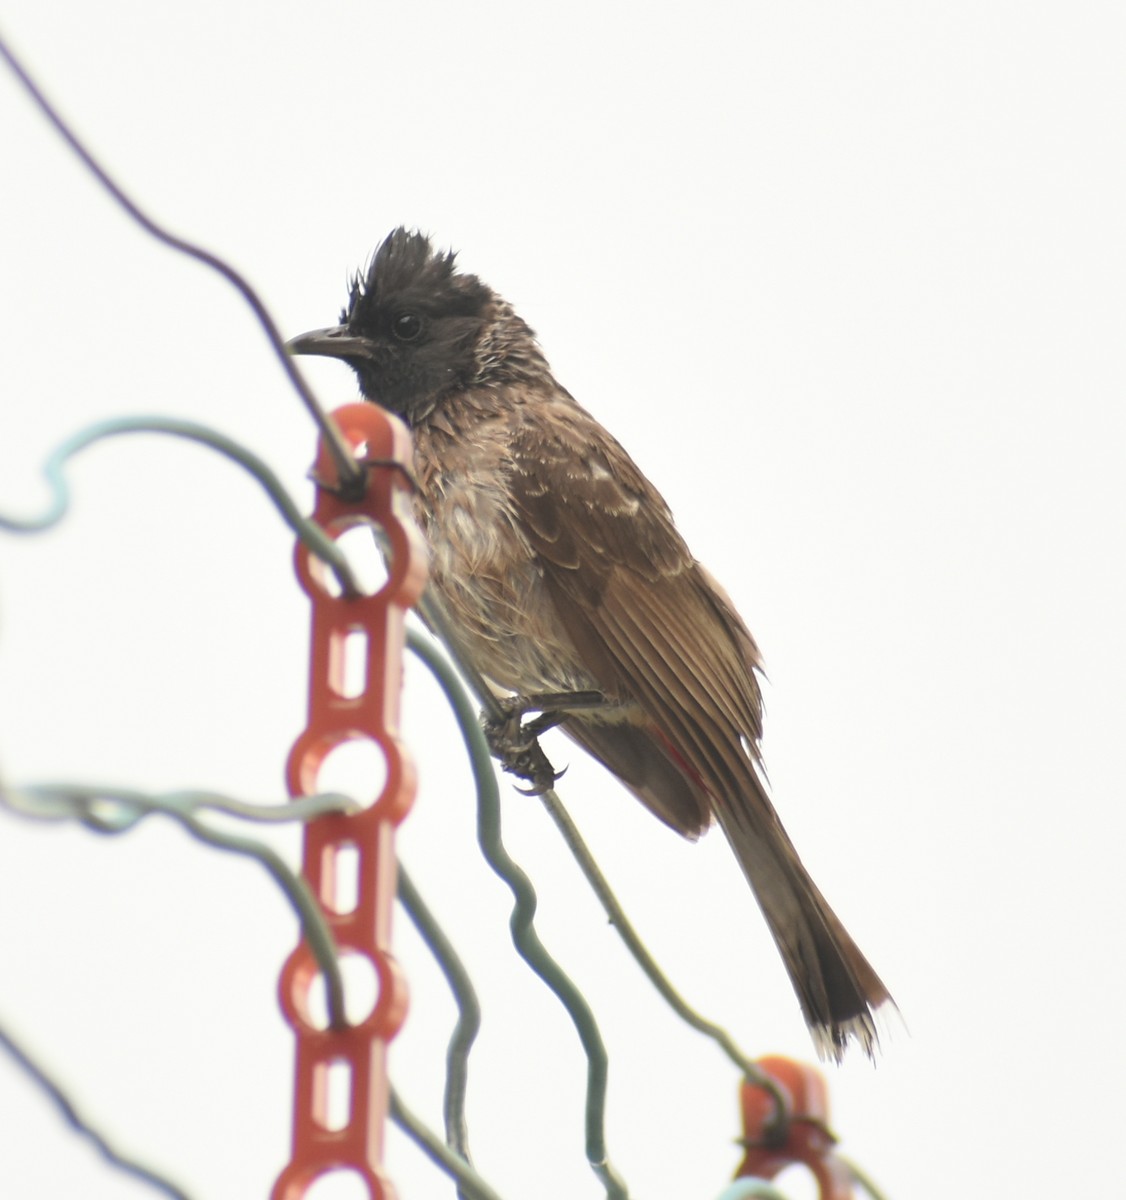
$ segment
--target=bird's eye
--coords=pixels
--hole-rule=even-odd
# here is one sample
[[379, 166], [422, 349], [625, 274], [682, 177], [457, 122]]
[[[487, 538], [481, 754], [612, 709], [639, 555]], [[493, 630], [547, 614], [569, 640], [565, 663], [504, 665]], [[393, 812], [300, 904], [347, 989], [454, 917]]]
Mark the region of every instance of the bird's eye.
[[422, 320], [416, 313], [405, 312], [399, 314], [393, 319], [392, 328], [395, 337], [402, 341], [410, 341], [415, 339], [422, 330]]

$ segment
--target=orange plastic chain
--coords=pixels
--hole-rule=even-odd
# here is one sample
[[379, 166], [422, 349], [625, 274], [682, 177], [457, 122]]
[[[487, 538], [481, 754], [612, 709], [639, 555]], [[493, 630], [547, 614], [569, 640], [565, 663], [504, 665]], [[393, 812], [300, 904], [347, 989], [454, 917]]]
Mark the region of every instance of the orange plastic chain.
[[[352, 404], [332, 414], [358, 460], [367, 463], [367, 490], [359, 502], [345, 502], [331, 491], [337, 473], [322, 440], [315, 468], [318, 490], [313, 520], [334, 538], [356, 524], [379, 525], [389, 543], [387, 583], [374, 595], [347, 598], [328, 591], [325, 571], [299, 543], [296, 559], [298, 579], [313, 603], [308, 728], [296, 739], [287, 764], [287, 787], [294, 798], [317, 791], [317, 776], [326, 757], [343, 742], [363, 738], [379, 747], [386, 762], [386, 786], [373, 804], [354, 814], [323, 817], [305, 826], [303, 875], [323, 908], [342, 956], [362, 955], [374, 970], [379, 990], [373, 1010], [355, 1025], [339, 1029], [315, 1027], [308, 1000], [319, 969], [306, 944], [300, 943], [282, 969], [279, 987], [281, 1009], [297, 1035], [293, 1155], [274, 1186], [271, 1200], [300, 1200], [318, 1176], [345, 1168], [362, 1178], [373, 1200], [392, 1200], [396, 1192], [382, 1171], [382, 1145], [388, 1106], [387, 1047], [400, 1028], [407, 1008], [407, 988], [389, 949], [390, 918], [397, 883], [393, 834], [414, 800], [415, 772], [397, 737], [406, 610], [418, 599], [426, 579], [425, 551], [408, 512], [410, 437], [399, 422], [372, 404]], [[352, 657], [359, 641], [365, 670], [360, 684], [344, 678], [345, 646]], [[329, 1112], [329, 1076], [348, 1101]]]
[[823, 1076], [814, 1067], [783, 1057], [773, 1056], [760, 1059], [755, 1065], [782, 1087], [789, 1098], [789, 1122], [785, 1138], [779, 1143], [770, 1137], [770, 1125], [775, 1115], [774, 1100], [766, 1091], [747, 1082], [740, 1085], [746, 1154], [735, 1177], [773, 1180], [783, 1169], [794, 1164], [802, 1164], [809, 1168], [819, 1186], [819, 1200], [853, 1200], [853, 1173], [833, 1152], [835, 1140], [828, 1127], [829, 1113], [827, 1088]]

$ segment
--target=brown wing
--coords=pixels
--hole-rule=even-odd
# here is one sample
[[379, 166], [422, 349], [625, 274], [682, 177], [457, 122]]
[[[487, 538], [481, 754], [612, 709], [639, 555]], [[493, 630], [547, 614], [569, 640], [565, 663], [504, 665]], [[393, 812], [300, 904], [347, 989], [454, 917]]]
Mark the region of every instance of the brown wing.
[[537, 554], [561, 623], [605, 693], [617, 699], [634, 699], [664, 735], [676, 757], [714, 801], [761, 788], [745, 746], [757, 753], [763, 706], [754, 673], [760, 658], [752, 638], [725, 596], [694, 559], [675, 527], [665, 502], [624, 451], [586, 412], [563, 397], [518, 432], [512, 443], [510, 493], [528, 539]]

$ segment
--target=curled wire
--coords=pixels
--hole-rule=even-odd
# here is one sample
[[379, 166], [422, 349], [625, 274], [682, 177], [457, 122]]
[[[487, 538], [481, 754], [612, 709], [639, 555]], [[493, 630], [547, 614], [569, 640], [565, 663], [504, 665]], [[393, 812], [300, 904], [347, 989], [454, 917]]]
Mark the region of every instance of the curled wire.
[[446, 1143], [461, 1159], [470, 1162], [468, 1131], [465, 1113], [469, 1055], [480, 1028], [481, 1018], [480, 1004], [467, 971], [434, 915], [426, 904], [400, 860], [397, 875], [397, 894], [400, 902], [434, 956], [454, 996], [458, 1015], [448, 1046], [444, 1108]]
[[288, 352], [272, 317], [254, 288], [232, 265], [208, 250], [171, 233], [144, 212], [109, 174], [66, 123], [0, 35], [0, 56], [43, 115], [83, 164], [122, 209], [151, 236], [169, 247], [210, 267], [235, 288], [254, 313], [291, 384], [318, 427], [329, 448], [336, 466], [342, 495], [353, 500], [362, 495], [367, 477], [341, 432], [321, 407]]
[[248, 447], [209, 427], [187, 420], [156, 415], [139, 415], [98, 421], [74, 433], [53, 449], [42, 468], [51, 494], [44, 512], [34, 516], [18, 517], [0, 512], [0, 530], [21, 534], [39, 533], [55, 525], [65, 516], [70, 504], [70, 493], [65, 473], [66, 464], [73, 456], [96, 442], [124, 434], [153, 433], [177, 437], [209, 447], [243, 468], [261, 485], [285, 522], [301, 541], [333, 572], [345, 596], [357, 595], [360, 590], [348, 561], [338, 544], [313, 521], [304, 516], [270, 467]]
[[332, 1028], [345, 1028], [344, 990], [335, 943], [322, 912], [304, 879], [293, 871], [273, 849], [259, 841], [214, 829], [196, 815], [208, 811], [257, 822], [305, 821], [330, 813], [355, 812], [357, 803], [337, 794], [313, 796], [282, 805], [255, 805], [206, 792], [183, 791], [157, 796], [130, 789], [76, 784], [46, 783], [13, 788], [0, 787], [0, 805], [17, 815], [36, 820], [77, 820], [91, 830], [105, 834], [120, 834], [133, 828], [146, 816], [160, 813], [177, 821], [196, 839], [221, 850], [239, 854], [259, 862], [283, 891], [301, 923], [303, 933], [324, 975], [329, 1022]]
[[432, 673], [449, 700], [467, 746], [478, 795], [478, 837], [481, 851], [494, 872], [507, 884], [515, 899], [509, 927], [518, 953], [557, 996], [572, 1019], [587, 1058], [586, 1123], [586, 1156], [607, 1195], [614, 1200], [625, 1200], [629, 1191], [608, 1159], [605, 1138], [605, 1112], [608, 1071], [608, 1057], [592, 1011], [579, 989], [544, 947], [533, 925], [537, 898], [529, 877], [508, 854], [501, 837], [499, 790], [488, 749], [468, 694], [446, 657], [422, 636], [408, 629], [408, 646]]

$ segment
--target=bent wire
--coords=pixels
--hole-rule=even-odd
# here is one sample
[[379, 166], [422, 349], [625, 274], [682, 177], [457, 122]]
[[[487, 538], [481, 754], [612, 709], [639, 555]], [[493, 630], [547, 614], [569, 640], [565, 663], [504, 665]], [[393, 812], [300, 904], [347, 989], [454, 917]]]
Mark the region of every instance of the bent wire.
[[335, 1028], [345, 1025], [343, 984], [334, 942], [321, 911], [304, 879], [293, 871], [272, 848], [256, 840], [221, 831], [200, 820], [196, 813], [214, 810], [246, 820], [267, 821], [306, 820], [332, 812], [345, 812], [356, 807], [354, 802], [335, 794], [309, 797], [288, 805], [253, 805], [204, 792], [180, 791], [157, 797], [132, 789], [81, 784], [43, 783], [16, 788], [0, 787], [0, 804], [19, 816], [40, 820], [72, 819], [101, 834], [118, 834], [134, 828], [144, 817], [159, 813], [178, 821], [194, 838], [225, 851], [258, 860], [283, 891], [297, 915], [309, 946], [324, 974], [329, 1022]]
[[333, 571], [345, 595], [358, 594], [359, 588], [343, 551], [316, 523], [303, 516], [275, 473], [257, 454], [233, 439], [207, 426], [179, 418], [156, 415], [139, 415], [105, 419], [91, 424], [68, 437], [51, 451], [42, 469], [51, 493], [46, 509], [37, 515], [20, 517], [0, 512], [0, 530], [21, 534], [39, 533], [58, 523], [69, 510], [70, 492], [64, 469], [70, 458], [96, 442], [124, 434], [151, 433], [173, 436], [209, 447], [240, 466], [258, 481], [285, 522], [310, 550]]
[[544, 947], [533, 925], [537, 899], [530, 879], [506, 851], [501, 836], [499, 789], [485, 740], [467, 692], [448, 660], [431, 642], [413, 630], [408, 630], [408, 647], [424, 662], [448, 697], [465, 740], [478, 793], [478, 838], [482, 853], [493, 870], [507, 885], [515, 898], [509, 926], [514, 944], [521, 956], [563, 1004], [574, 1025], [587, 1058], [586, 1123], [586, 1157], [608, 1196], [616, 1200], [628, 1197], [628, 1189], [608, 1159], [605, 1138], [605, 1116], [608, 1057], [592, 1011], [579, 989]]

